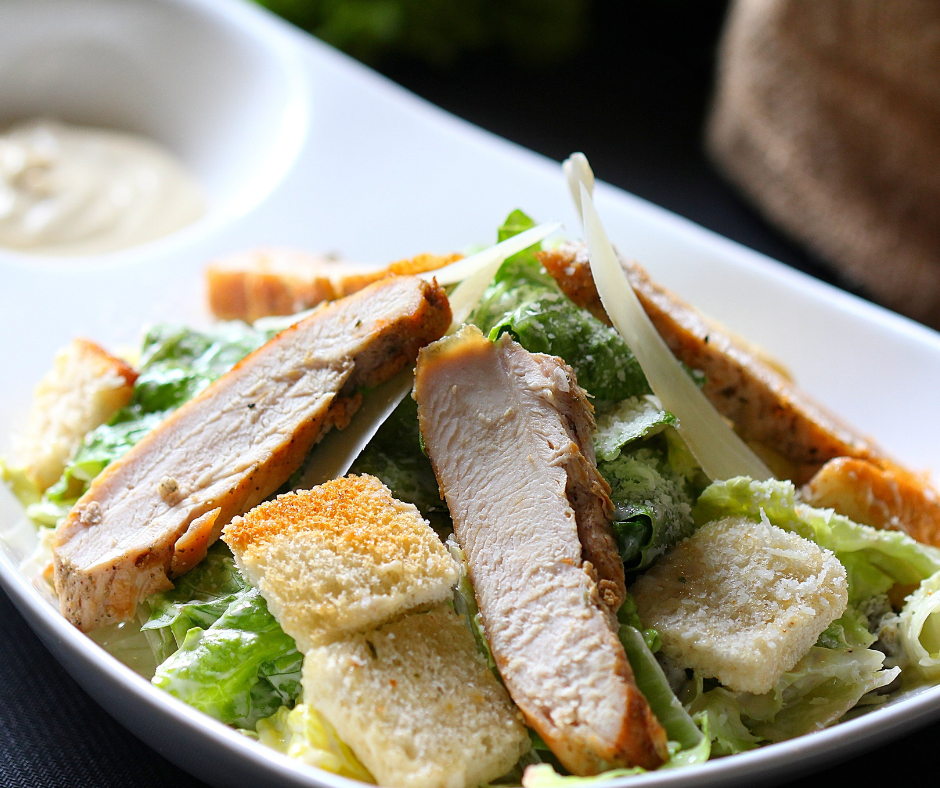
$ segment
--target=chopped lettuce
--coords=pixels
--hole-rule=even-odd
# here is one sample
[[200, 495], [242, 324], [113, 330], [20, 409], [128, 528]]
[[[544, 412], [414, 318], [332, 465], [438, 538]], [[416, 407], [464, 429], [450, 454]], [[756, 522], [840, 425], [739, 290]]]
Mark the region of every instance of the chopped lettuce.
[[502, 681], [486, 637], [475, 595], [469, 576], [466, 556], [452, 534], [446, 541], [446, 547], [458, 565], [459, 571], [459, 579], [454, 591], [454, 607], [456, 612], [465, 618], [478, 649], [486, 660], [488, 665], [497, 678]]
[[897, 668], [884, 670], [884, 653], [864, 648], [846, 648], [834, 649], [815, 646], [789, 671], [782, 676], [771, 691], [762, 695], [731, 691], [721, 686], [702, 692], [702, 681], [698, 678], [698, 692], [688, 705], [692, 713], [707, 715], [713, 742], [713, 755], [727, 755], [751, 749], [763, 743], [781, 741], [821, 729], [837, 721], [867, 694], [890, 684], [901, 671]]
[[720, 686], [702, 693], [702, 680], [697, 677], [698, 694], [690, 705], [696, 719], [703, 719], [707, 722], [702, 731], [707, 730], [710, 741], [710, 756], [715, 757], [725, 756], [754, 749], [760, 745], [761, 740], [751, 732], [741, 719], [741, 709], [736, 697], [737, 693]]
[[[650, 393], [650, 389], [635, 357], [616, 332], [570, 301], [536, 259], [532, 248], [505, 260], [470, 319], [493, 339], [507, 332], [527, 350], [559, 356], [574, 369], [579, 385], [600, 400], [617, 401]], [[517, 210], [508, 217], [499, 233], [500, 241], [534, 225], [531, 219]]]
[[871, 623], [865, 613], [853, 605], [849, 605], [845, 612], [842, 616], [831, 623], [818, 638], [817, 645], [832, 649], [849, 649], [860, 648], [865, 649], [871, 646], [877, 639], [870, 629]]
[[367, 473], [376, 477], [389, 487], [395, 497], [405, 502], [414, 504], [428, 521], [440, 531], [451, 529], [450, 515], [446, 505], [440, 498], [439, 487], [429, 459], [422, 450], [416, 403], [411, 397], [405, 397], [375, 435], [350, 468], [350, 472], [358, 474]]
[[258, 720], [273, 715], [281, 705], [292, 706], [300, 694], [302, 657], [296, 649], [293, 639], [286, 635], [268, 610], [264, 599], [257, 589], [250, 588], [237, 595], [220, 617], [207, 628], [193, 627], [187, 632], [179, 649], [157, 668], [153, 684], [222, 722], [253, 730]]
[[883, 669], [885, 654], [869, 649], [832, 649], [815, 646], [809, 651], [792, 670], [783, 675], [769, 693], [759, 696], [741, 693], [738, 698], [743, 714], [749, 722], [750, 730], [763, 741], [778, 742], [821, 729], [835, 722], [856, 705], [868, 693], [889, 685], [900, 672], [899, 668]]
[[205, 559], [192, 570], [176, 580], [175, 586], [172, 590], [151, 595], [147, 600], [150, 616], [140, 629], [147, 634], [158, 663], [165, 660], [182, 645], [188, 632], [195, 627], [207, 629], [225, 614], [230, 605], [249, 588], [237, 569], [231, 552], [225, 543], [219, 541], [209, 548]]
[[9, 465], [5, 458], [0, 457], [0, 478], [4, 481], [23, 507], [27, 507], [40, 502], [41, 494], [38, 486], [23, 467]]
[[651, 395], [640, 397], [631, 397], [615, 404], [597, 417], [597, 431], [594, 441], [597, 460], [610, 461], [616, 460], [624, 446], [639, 439], [653, 436], [663, 431], [668, 426], [676, 426], [677, 421], [674, 415], [662, 409], [658, 399]]
[[915, 669], [925, 678], [934, 679], [940, 678], [940, 592], [940, 571], [922, 582], [920, 586], [907, 600], [899, 618], [899, 631], [901, 642], [907, 655]]
[[[637, 685], [649, 704], [653, 712], [665, 730], [669, 740], [678, 744], [681, 750], [691, 750], [697, 748], [702, 742], [703, 736], [702, 732], [671, 689], [665, 674], [647, 644], [643, 634], [635, 627], [622, 623], [619, 628], [619, 637], [632, 668]], [[703, 760], [707, 760], [709, 754], [706, 749]]]
[[572, 787], [602, 782], [621, 777], [633, 776], [645, 773], [643, 767], [635, 767], [623, 768], [607, 771], [595, 776], [583, 777], [559, 774], [550, 763], [541, 763], [527, 767], [522, 778], [522, 788], [554, 788], [558, 786]]
[[328, 721], [311, 706], [299, 703], [292, 710], [283, 705], [274, 715], [258, 721], [256, 729], [258, 738], [263, 744], [306, 764], [342, 776], [368, 783], [375, 783], [373, 776], [357, 758], [349, 746], [342, 741]]
[[671, 546], [692, 533], [695, 527], [692, 515], [695, 489], [691, 480], [676, 470], [669, 460], [669, 445], [660, 435], [650, 439], [637, 441], [621, 449], [613, 461], [598, 461], [598, 470], [610, 486], [614, 512], [612, 525], [622, 559], [628, 571], [639, 571], [649, 566]]

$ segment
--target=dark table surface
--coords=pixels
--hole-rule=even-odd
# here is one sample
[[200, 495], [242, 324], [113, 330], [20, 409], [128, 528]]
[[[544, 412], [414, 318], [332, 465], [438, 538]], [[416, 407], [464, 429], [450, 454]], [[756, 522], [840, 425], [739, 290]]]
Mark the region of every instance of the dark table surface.
[[[385, 63], [381, 68], [389, 77], [440, 106], [480, 126], [559, 161], [576, 149], [588, 154], [597, 176], [810, 274], [857, 293], [828, 266], [774, 230], [713, 171], [702, 149], [702, 130], [712, 83], [716, 46], [724, 12], [723, 1], [623, 0], [596, 3], [588, 43], [582, 54], [566, 64], [539, 71], [526, 71], [498, 52], [472, 56], [449, 71], [438, 71], [414, 62]], [[74, 682], [43, 647], [4, 594], [0, 593], [0, 788], [50, 787], [87, 788], [195, 788], [204, 784], [182, 772], [123, 729]], [[940, 723], [791, 784], [805, 785], [892, 785], [933, 769], [932, 742], [940, 741]]]

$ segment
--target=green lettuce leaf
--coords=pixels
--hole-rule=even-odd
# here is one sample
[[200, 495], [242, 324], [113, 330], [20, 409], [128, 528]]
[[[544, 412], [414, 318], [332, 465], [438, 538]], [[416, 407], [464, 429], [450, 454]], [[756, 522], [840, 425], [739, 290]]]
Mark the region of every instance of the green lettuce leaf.
[[23, 467], [12, 466], [7, 462], [6, 458], [0, 457], [0, 479], [5, 482], [13, 494], [24, 508], [38, 503], [42, 497], [36, 482], [26, 472]]
[[877, 636], [871, 632], [869, 618], [854, 605], [849, 605], [843, 615], [831, 623], [818, 639], [817, 646], [833, 649], [866, 649], [877, 640]]
[[706, 715], [712, 743], [712, 756], [725, 756], [752, 749], [764, 743], [782, 741], [821, 729], [837, 721], [858, 704], [864, 696], [893, 682], [900, 672], [900, 668], [884, 669], [885, 654], [866, 648], [828, 648], [813, 646], [794, 668], [779, 678], [771, 692], [761, 695], [732, 691], [720, 686], [702, 692], [702, 679], [697, 679], [698, 690], [687, 706], [692, 715]]
[[703, 728], [710, 740], [710, 756], [715, 757], [726, 756], [754, 749], [760, 745], [761, 739], [753, 734], [741, 719], [741, 710], [735, 693], [723, 687], [717, 687], [707, 692], [702, 693], [702, 680], [698, 678], [698, 694], [689, 707], [696, 719], [704, 719], [706, 722]]
[[907, 655], [915, 669], [925, 678], [936, 680], [940, 675], [940, 571], [922, 582], [918, 589], [908, 597], [899, 617], [899, 632], [901, 641]]
[[[638, 628], [622, 623], [619, 628], [619, 637], [632, 668], [637, 685], [665, 730], [669, 740], [678, 744], [682, 750], [696, 749], [702, 742], [704, 735], [673, 692], [663, 671], [647, 644], [643, 634]], [[703, 760], [707, 760], [709, 752], [705, 751]]]
[[583, 777], [559, 774], [550, 763], [541, 763], [526, 767], [522, 780], [523, 788], [555, 788], [555, 786], [575, 787], [581, 785], [589, 785], [614, 779], [642, 774], [647, 771], [640, 767], [622, 768], [608, 771], [595, 776]]
[[225, 723], [252, 730], [260, 719], [271, 716], [281, 705], [292, 705], [299, 695], [302, 658], [296, 649], [293, 639], [286, 635], [269, 611], [258, 589], [251, 588], [237, 595], [221, 617], [206, 629], [195, 627], [189, 630], [178, 650], [157, 668], [153, 684], [199, 710]]
[[140, 629], [147, 633], [158, 662], [162, 662], [181, 646], [190, 630], [194, 628], [207, 629], [225, 614], [231, 604], [249, 588], [236, 567], [233, 555], [225, 543], [219, 541], [209, 548], [205, 559], [193, 569], [176, 580], [172, 590], [151, 595], [147, 600], [150, 616]]
[[429, 459], [422, 450], [416, 403], [411, 397], [405, 397], [381, 427], [350, 468], [350, 472], [357, 474], [367, 473], [380, 479], [398, 499], [415, 505], [428, 522], [440, 531], [446, 531], [452, 528], [449, 512], [445, 503], [440, 497], [439, 487]]
[[[617, 333], [569, 300], [535, 257], [536, 248], [530, 248], [504, 261], [470, 320], [493, 339], [507, 332], [527, 350], [559, 356], [574, 369], [580, 386], [602, 400], [618, 401], [651, 392], [636, 358]], [[499, 241], [514, 235], [535, 224], [524, 214], [516, 210], [509, 216], [499, 232]]]
[[624, 446], [637, 440], [659, 434], [668, 426], [676, 427], [677, 421], [674, 415], [664, 410], [654, 396], [648, 395], [643, 397], [632, 397], [615, 404], [597, 417], [597, 431], [594, 442], [597, 459], [603, 461], [613, 461], [619, 456]]
[[649, 566], [671, 546], [694, 532], [695, 525], [692, 515], [692, 505], [694, 501], [694, 487], [688, 478], [676, 471], [670, 462], [668, 445], [661, 435], [652, 439], [637, 441], [621, 449], [615, 460], [597, 462], [598, 470], [610, 486], [614, 512], [612, 527], [627, 571], [639, 571]]
[[485, 658], [490, 669], [498, 679], [502, 681], [485, 634], [480, 613], [475, 597], [475, 593], [469, 578], [468, 565], [466, 556], [454, 537], [450, 535], [445, 544], [453, 559], [457, 562], [459, 570], [459, 579], [454, 591], [454, 610], [465, 619], [479, 651]]
[[375, 783], [375, 779], [356, 757], [350, 747], [341, 740], [330, 723], [311, 706], [299, 703], [292, 710], [283, 705], [274, 715], [258, 721], [256, 729], [258, 738], [263, 744], [306, 764], [342, 776], [368, 783]]
[[778, 742], [821, 729], [835, 722], [856, 705], [868, 693], [890, 684], [900, 672], [899, 668], [883, 669], [885, 654], [869, 649], [831, 649], [814, 646], [795, 667], [780, 678], [771, 692], [761, 696], [739, 693], [738, 698], [743, 717], [747, 718], [749, 728], [761, 741]]

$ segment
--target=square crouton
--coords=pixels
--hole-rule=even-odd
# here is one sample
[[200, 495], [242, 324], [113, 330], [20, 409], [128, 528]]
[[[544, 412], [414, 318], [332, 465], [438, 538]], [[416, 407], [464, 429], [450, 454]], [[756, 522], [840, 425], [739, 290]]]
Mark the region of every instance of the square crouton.
[[632, 591], [643, 626], [657, 629], [661, 637], [663, 652], [680, 666], [717, 679], [731, 689], [761, 694], [769, 691], [781, 675], [792, 668], [814, 644], [824, 629], [844, 612], [848, 601], [846, 571], [832, 553], [816, 544], [765, 522], [756, 523], [745, 518], [727, 518], [708, 524], [678, 545], [634, 584]]
[[77, 338], [56, 354], [53, 366], [36, 387], [33, 402], [23, 432], [14, 437], [13, 455], [9, 464], [20, 468], [41, 492], [57, 481], [62, 474], [67, 461], [73, 456], [87, 433], [104, 423], [129, 402], [138, 373], [124, 361], [112, 355], [96, 344], [88, 340]]
[[398, 502], [378, 479], [364, 474], [331, 481], [310, 490], [285, 494], [235, 519], [226, 527], [222, 538], [230, 546], [243, 573], [262, 591], [270, 610], [301, 651], [348, 633], [367, 631], [416, 608], [425, 607], [450, 599], [459, 569], [440, 540], [413, 505]]
[[367, 634], [353, 635], [305, 653], [303, 679], [305, 702], [321, 713], [382, 785], [397, 788], [471, 788], [497, 778], [509, 771], [529, 748], [529, 739], [519, 713], [477, 650], [465, 621], [444, 604], [426, 613], [416, 613]]

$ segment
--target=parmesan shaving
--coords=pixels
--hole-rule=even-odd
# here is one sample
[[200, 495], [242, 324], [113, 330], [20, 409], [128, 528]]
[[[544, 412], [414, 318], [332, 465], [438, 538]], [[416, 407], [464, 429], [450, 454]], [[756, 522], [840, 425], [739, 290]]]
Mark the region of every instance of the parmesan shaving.
[[419, 276], [427, 281], [436, 280], [439, 284], [444, 286], [464, 281], [482, 269], [495, 265], [497, 267], [506, 259], [541, 241], [560, 228], [562, 224], [557, 223], [544, 223], [509, 238], [495, 245], [436, 270], [421, 273]]
[[582, 182], [580, 189], [583, 222], [589, 250], [592, 271], [602, 303], [614, 326], [634, 353], [663, 407], [679, 419], [678, 430], [708, 477], [715, 481], [744, 475], [760, 481], [772, 478], [772, 473], [721, 417], [676, 359], [647, 316], [620, 265], [594, 206], [589, 190]]

